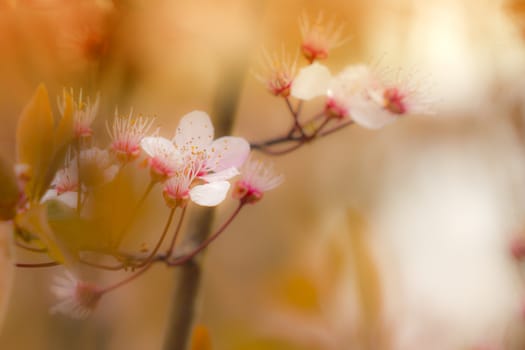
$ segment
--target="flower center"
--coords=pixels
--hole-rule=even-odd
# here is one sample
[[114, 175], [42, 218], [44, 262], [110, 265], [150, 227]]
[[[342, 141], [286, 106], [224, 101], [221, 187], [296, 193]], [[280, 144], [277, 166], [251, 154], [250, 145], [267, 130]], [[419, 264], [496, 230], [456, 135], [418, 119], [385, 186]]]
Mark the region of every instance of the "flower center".
[[406, 113], [407, 109], [404, 99], [406, 97], [396, 88], [389, 88], [384, 91], [383, 97], [385, 105], [385, 109], [386, 109], [392, 113], [397, 114], [402, 114]]

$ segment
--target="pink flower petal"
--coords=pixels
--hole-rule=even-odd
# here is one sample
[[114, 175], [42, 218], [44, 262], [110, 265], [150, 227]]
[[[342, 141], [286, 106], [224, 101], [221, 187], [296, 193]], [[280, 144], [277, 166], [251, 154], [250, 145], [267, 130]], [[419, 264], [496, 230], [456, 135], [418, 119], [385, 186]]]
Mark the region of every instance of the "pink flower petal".
[[240, 168], [249, 155], [250, 149], [249, 143], [244, 138], [227, 136], [216, 139], [208, 148], [207, 151], [210, 160], [207, 165], [209, 169], [218, 172], [233, 167]]
[[200, 111], [193, 111], [183, 117], [179, 122], [174, 139], [175, 144], [180, 151], [185, 152], [191, 151], [193, 146], [199, 149], [203, 149], [209, 145], [210, 145], [213, 140], [214, 132], [214, 128], [207, 113]]

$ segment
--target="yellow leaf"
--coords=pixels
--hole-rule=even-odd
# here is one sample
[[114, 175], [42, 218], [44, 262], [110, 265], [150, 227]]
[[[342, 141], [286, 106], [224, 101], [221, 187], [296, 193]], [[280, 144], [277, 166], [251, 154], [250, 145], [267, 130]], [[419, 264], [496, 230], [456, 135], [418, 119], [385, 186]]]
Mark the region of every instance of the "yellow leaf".
[[354, 264], [356, 277], [356, 287], [358, 292], [359, 302], [361, 309], [361, 329], [362, 341], [373, 348], [384, 348], [378, 345], [378, 341], [384, 342], [388, 341], [385, 331], [382, 327], [382, 317], [383, 301], [381, 280], [379, 270], [370, 247], [367, 237], [368, 229], [367, 223], [362, 215], [352, 210], [348, 211], [347, 221], [351, 239], [351, 255]]
[[71, 95], [64, 91], [64, 108], [63, 113], [54, 132], [53, 142], [53, 154], [46, 173], [42, 180], [41, 191], [39, 197], [44, 194], [52, 181], [57, 171], [64, 163], [68, 148], [73, 139], [73, 103]]
[[44, 85], [40, 85], [31, 100], [26, 106], [22, 112], [18, 122], [16, 134], [17, 146], [17, 162], [20, 164], [27, 164], [31, 170], [31, 178], [26, 189], [30, 200], [38, 200], [43, 193], [50, 165], [53, 159], [54, 155], [53, 139], [54, 135], [54, 121], [48, 97], [47, 91]]
[[212, 348], [210, 335], [207, 327], [203, 325], [196, 325], [193, 330], [191, 346], [191, 350], [211, 350]]
[[56, 241], [69, 252], [77, 256], [80, 251], [103, 251], [108, 248], [109, 237], [104, 230], [104, 227], [95, 220], [89, 220], [78, 215], [75, 209], [69, 207], [58, 200], [51, 200], [46, 202], [49, 227], [53, 230]]
[[13, 168], [4, 162], [2, 158], [0, 161], [0, 220], [8, 220], [13, 219], [16, 214], [16, 207], [19, 197], [19, 193]]
[[14, 264], [12, 252], [13, 250], [13, 227], [12, 223], [4, 222], [0, 222], [0, 330], [4, 320], [10, 296], [13, 279], [14, 269]]
[[279, 284], [282, 289], [280, 292], [281, 298], [285, 303], [286, 305], [290, 305], [296, 307], [301, 310], [306, 311], [318, 312], [320, 299], [318, 287], [313, 276], [301, 271], [295, 271], [295, 273], [291, 273], [289, 272]]
[[46, 205], [38, 204], [34, 204], [26, 211], [17, 215], [15, 219], [15, 222], [18, 227], [37, 236], [47, 248], [48, 255], [57, 262], [64, 263], [65, 261], [66, 250], [59, 246], [60, 242], [57, 241], [53, 232], [48, 222], [47, 215], [47, 209]]
[[64, 94], [64, 110], [60, 120], [59, 121], [56, 130], [55, 129], [54, 146], [55, 152], [58, 152], [65, 148], [71, 141], [73, 138], [73, 104], [72, 97], [69, 93], [65, 91]]

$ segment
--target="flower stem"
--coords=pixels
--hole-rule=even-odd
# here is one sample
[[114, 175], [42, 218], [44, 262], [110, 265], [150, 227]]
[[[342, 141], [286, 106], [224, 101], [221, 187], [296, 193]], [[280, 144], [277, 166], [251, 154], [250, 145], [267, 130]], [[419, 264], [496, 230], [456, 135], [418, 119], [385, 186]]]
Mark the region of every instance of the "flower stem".
[[288, 135], [288, 136], [292, 136], [295, 130], [299, 131], [301, 135], [301, 137], [306, 137], [303, 128], [299, 122], [299, 113], [301, 108], [300, 104], [296, 111], [292, 105], [288, 96], [287, 98], [286, 96], [285, 100], [287, 107], [291, 114], [293, 118], [294, 124], [291, 129]]
[[146, 259], [147, 260], [134, 267], [143, 268], [128, 277], [117, 283], [107, 287], [101, 290], [100, 293], [103, 294], [107, 293], [127, 284], [131, 282], [147, 271], [153, 264], [152, 263], [168, 231], [174, 215], [176, 208], [171, 209], [166, 223], [162, 233], [155, 247], [151, 253]]
[[244, 202], [240, 201], [239, 205], [232, 214], [223, 224], [216, 232], [209, 236], [196, 248], [191, 252], [184, 256], [176, 259], [172, 261], [167, 261], [168, 266], [177, 266], [185, 263], [193, 258], [202, 251], [217, 238], [218, 238], [221, 233], [228, 227], [238, 214], [245, 204]]
[[[153, 261], [165, 238], [168, 231], [174, 215], [176, 210], [176, 208], [170, 209], [170, 213], [160, 238], [157, 243], [155, 247], [147, 258], [142, 262], [136, 266], [134, 266], [139, 268], [147, 265]], [[180, 222], [183, 220], [180, 220], [177, 232], [180, 227]], [[183, 212], [184, 214], [184, 209]]]
[[287, 148], [285, 148], [281, 150], [271, 150], [267, 148], [264, 148], [260, 149], [260, 151], [269, 155], [276, 156], [278, 156], [286, 154], [296, 150], [305, 144], [305, 141], [301, 141]]
[[287, 136], [283, 136], [275, 138], [259, 143], [251, 143], [250, 146], [252, 149], [263, 150], [271, 146], [283, 143], [293, 142], [297, 142], [301, 140], [301, 138], [299, 137], [295, 137], [291, 135], [285, 135]]
[[187, 205], [183, 207], [179, 221], [171, 242], [169, 247], [166, 253], [166, 257], [169, 259], [174, 249], [178, 235], [182, 226], [182, 223], [184, 219], [186, 211]]
[[147, 264], [144, 268], [136, 272], [124, 279], [116, 283], [105, 288], [100, 291], [101, 294], [105, 294], [114, 290], [131, 282], [140, 276], [144, 273], [150, 269], [153, 264]]
[[320, 137], [323, 137], [333, 133], [342, 129], [353, 124], [354, 124], [353, 120], [349, 120], [334, 127], [330, 129], [320, 133], [316, 136]]
[[81, 151], [80, 139], [78, 137], [75, 142], [76, 156], [77, 178], [78, 185], [77, 198], [76, 206], [77, 214], [80, 215], [82, 203], [81, 199], [82, 191], [81, 169], [80, 163]]

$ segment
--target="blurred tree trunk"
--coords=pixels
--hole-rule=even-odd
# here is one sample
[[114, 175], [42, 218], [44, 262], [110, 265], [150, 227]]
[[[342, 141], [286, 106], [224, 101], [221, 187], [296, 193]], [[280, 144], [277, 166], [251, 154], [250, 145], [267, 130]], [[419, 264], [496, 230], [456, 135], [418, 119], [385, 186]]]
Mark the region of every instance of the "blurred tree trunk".
[[[173, 293], [171, 309], [164, 347], [165, 350], [182, 350], [188, 348], [192, 328], [196, 313], [199, 292], [203, 271], [202, 261], [199, 257], [202, 253], [175, 270], [175, 288]], [[244, 75], [246, 68], [245, 60], [235, 60], [227, 65], [223, 70], [223, 75], [219, 80], [216, 97], [212, 114], [217, 138], [231, 133]], [[212, 232], [212, 225], [215, 215], [214, 208], [200, 208], [193, 211], [188, 224], [188, 241], [182, 245], [199, 246]], [[229, 82], [224, 84], [221, 82]]]

